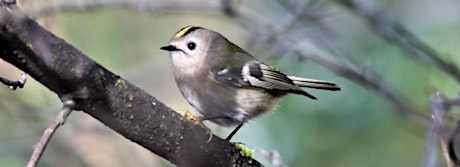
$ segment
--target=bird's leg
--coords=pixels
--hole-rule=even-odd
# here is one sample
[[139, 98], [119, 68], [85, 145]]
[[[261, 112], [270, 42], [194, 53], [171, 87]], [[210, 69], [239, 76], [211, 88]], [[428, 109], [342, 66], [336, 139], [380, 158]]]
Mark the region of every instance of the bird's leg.
[[[224, 139], [230, 142], [231, 139], [243, 125], [245, 123], [246, 123], [245, 119], [244, 121], [242, 121], [229, 135]], [[204, 120], [221, 119], [224, 118], [228, 118], [228, 116], [215, 116], [213, 117], [203, 117], [199, 118], [203, 121]]]
[[[187, 110], [185, 110], [184, 115], [186, 118], [194, 122], [203, 128], [206, 129], [207, 133], [210, 135], [208, 141], [206, 142], [210, 142], [213, 134], [211, 130], [203, 124], [203, 121], [207, 120], [220, 119], [224, 118], [228, 118], [228, 116], [223, 116], [205, 117], [198, 117], [193, 115]], [[243, 125], [247, 121], [244, 121], [238, 125], [225, 139], [225, 140], [230, 141], [231, 139]]]
[[231, 139], [236, 133], [243, 125], [245, 122], [244, 120], [243, 122], [238, 125], [227, 137], [225, 140], [230, 141]]
[[213, 134], [211, 130], [202, 123], [204, 122], [202, 121], [207, 120], [207, 119], [203, 117], [198, 117], [193, 115], [187, 110], [186, 109], [184, 113], [184, 117], [185, 117], [190, 120], [197, 124], [206, 130], [206, 133], [209, 134], [209, 138], [208, 138], [207, 142], [210, 142], [212, 138]]

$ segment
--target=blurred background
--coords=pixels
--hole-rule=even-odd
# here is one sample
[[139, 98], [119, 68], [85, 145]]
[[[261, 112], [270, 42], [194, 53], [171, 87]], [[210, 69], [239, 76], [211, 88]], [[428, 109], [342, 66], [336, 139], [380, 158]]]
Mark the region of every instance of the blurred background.
[[[45, 15], [37, 14], [36, 20], [47, 29], [76, 47], [108, 69], [148, 92], [175, 110], [193, 109], [180, 94], [173, 79], [169, 54], [158, 48], [168, 44], [171, 37], [181, 28], [188, 25], [197, 25], [218, 31], [256, 57], [290, 74], [335, 82], [341, 86], [342, 92], [306, 90], [317, 97], [317, 101], [294, 95], [287, 96], [277, 110], [253, 120], [246, 124], [232, 140], [245, 143], [249, 148], [258, 150], [256, 154], [257, 160], [268, 166], [281, 166], [269, 161], [260, 151], [270, 152], [276, 155], [275, 159], [288, 166], [363, 167], [410, 166], [421, 166], [424, 161], [424, 145], [429, 125], [414, 116], [403, 116], [394, 101], [398, 101], [428, 118], [430, 114], [430, 98], [437, 91], [450, 98], [456, 97], [459, 89], [456, 80], [429, 62], [417, 58], [390, 40], [384, 40], [366, 24], [365, 18], [339, 1], [317, 0], [248, 0], [232, 1], [228, 5], [237, 10], [226, 13], [222, 12], [222, 1], [187, 0], [177, 4], [194, 4], [181, 9], [162, 5], [176, 5], [171, 1], [139, 1], [139, 7], [105, 7], [90, 9], [66, 9]], [[163, 159], [123, 137], [85, 113], [76, 111], [70, 115], [65, 125], [58, 130], [48, 146], [38, 166], [44, 167], [59, 166], [119, 167], [130, 166], [174, 166]], [[0, 88], [0, 167], [24, 166], [32, 152], [33, 146], [60, 109], [61, 103], [58, 97], [41, 84], [29, 77], [25, 88], [12, 91], [5, 86]], [[373, 6], [400, 24], [449, 63], [459, 64], [460, 40], [460, 1], [450, 0], [362, 0], [361, 3]], [[93, 1], [43, 0], [19, 0], [19, 6], [33, 13], [45, 7], [58, 8], [60, 4], [79, 6]], [[0, 59], [0, 76], [14, 80], [20, 77], [21, 71]], [[226, 137], [234, 128], [222, 128], [209, 123], [215, 134]], [[368, 78], [378, 85], [375, 89], [343, 69], [350, 69], [363, 78]], [[389, 98], [382, 95], [386, 90], [397, 98]], [[156, 9], [141, 9], [147, 5], [160, 6]]]

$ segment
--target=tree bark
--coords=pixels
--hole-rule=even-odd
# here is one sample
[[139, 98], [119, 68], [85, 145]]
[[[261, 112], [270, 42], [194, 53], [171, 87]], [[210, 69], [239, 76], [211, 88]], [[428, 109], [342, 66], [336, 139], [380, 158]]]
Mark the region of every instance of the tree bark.
[[76, 109], [85, 112], [128, 139], [142, 146], [178, 166], [263, 166], [258, 162], [242, 155], [239, 150], [231, 143], [216, 136], [208, 143], [207, 142], [209, 136], [204, 129], [174, 111], [143, 90], [135, 86], [119, 76], [109, 71], [63, 40], [49, 32], [32, 20], [26, 17], [22, 17], [19, 9], [11, 5], [0, 8], [0, 58], [10, 63], [25, 72], [55, 93], [63, 100], [74, 100]]

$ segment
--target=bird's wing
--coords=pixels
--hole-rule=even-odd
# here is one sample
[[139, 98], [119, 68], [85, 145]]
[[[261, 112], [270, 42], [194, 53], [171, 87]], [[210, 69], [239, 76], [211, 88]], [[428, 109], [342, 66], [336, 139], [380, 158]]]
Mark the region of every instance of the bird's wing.
[[241, 72], [241, 68], [225, 68], [218, 71], [217, 71], [212, 74], [213, 79], [219, 82], [223, 83], [236, 87], [249, 87], [251, 86], [249, 82], [244, 80], [242, 77]]
[[313, 79], [303, 78], [292, 76], [288, 76], [289, 80], [290, 78], [294, 83], [295, 84], [300, 87], [306, 87], [310, 88], [326, 90], [337, 91], [341, 90], [341, 89], [337, 84], [326, 81]]
[[260, 88], [271, 91], [277, 91], [289, 93], [294, 93], [304, 95], [313, 99], [317, 99], [315, 97], [309, 94], [301, 89], [289, 78], [285, 74], [274, 68], [268, 65], [262, 63], [258, 61], [250, 61], [242, 67], [235, 67], [225, 68], [218, 71], [213, 74], [214, 79], [219, 82], [227, 84], [238, 87], [255, 88]]

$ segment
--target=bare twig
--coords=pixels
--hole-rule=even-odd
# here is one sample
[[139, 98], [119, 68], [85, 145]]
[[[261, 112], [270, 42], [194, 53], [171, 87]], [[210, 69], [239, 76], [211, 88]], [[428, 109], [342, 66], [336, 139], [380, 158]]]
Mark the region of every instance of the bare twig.
[[432, 123], [431, 128], [427, 135], [425, 143], [425, 154], [423, 166], [426, 167], [435, 167], [439, 165], [438, 159], [439, 153], [439, 142], [441, 138], [443, 129], [444, 119], [446, 112], [446, 108], [444, 104], [444, 101], [441, 96], [439, 92], [436, 92], [434, 96], [432, 97], [431, 101], [432, 119]]
[[448, 74], [458, 82], [460, 82], [460, 70], [454, 63], [447, 61], [443, 60], [439, 54], [433, 49], [429, 47], [406, 29], [403, 25], [394, 20], [386, 13], [377, 9], [372, 5], [370, 1], [354, 0], [338, 0], [336, 1], [355, 12], [360, 16], [366, 21], [369, 28], [382, 38], [397, 46], [402, 50], [408, 53], [406, 55], [412, 58], [434, 64], [437, 68]]
[[48, 16], [59, 13], [72, 12], [76, 13], [111, 8], [116, 8], [120, 9], [159, 14], [160, 13], [187, 12], [195, 12], [217, 14], [223, 12], [221, 7], [208, 5], [199, 3], [188, 3], [166, 2], [139, 1], [134, 1], [116, 0], [114, 1], [87, 1], [79, 3], [71, 2], [65, 2], [54, 4], [46, 4], [46, 6], [41, 7], [25, 8], [21, 9], [23, 15], [28, 16], [32, 18], [43, 17]]
[[43, 133], [39, 141], [35, 146], [34, 144], [34, 150], [29, 161], [27, 165], [27, 167], [35, 167], [40, 159], [47, 145], [57, 128], [64, 124], [66, 119], [73, 109], [75, 104], [73, 100], [67, 100], [63, 102], [63, 106], [61, 110], [56, 117], [47, 128]]
[[449, 148], [448, 141], [444, 136], [440, 136], [440, 140], [441, 150], [443, 155], [446, 162], [446, 166], [449, 167], [454, 167], [456, 166], [455, 163], [451, 157]]
[[[447, 144], [447, 151], [450, 161], [456, 166], [460, 166], [460, 162], [457, 153], [456, 155], [455, 144], [456, 146], [455, 142], [458, 138], [460, 133], [460, 120], [457, 120], [455, 129], [452, 131], [448, 139]], [[460, 94], [457, 98], [450, 100], [446, 100], [445, 104], [448, 107], [460, 106]]]
[[25, 73], [21, 73], [21, 78], [17, 81], [12, 81], [5, 78], [0, 77], [0, 82], [5, 85], [9, 87], [10, 89], [14, 90], [18, 88], [19, 86], [19, 88], [23, 88], [26, 82], [27, 78]]
[[457, 121], [457, 123], [456, 127], [452, 133], [451, 134], [448, 141], [448, 154], [450, 159], [456, 166], [460, 166], [460, 163], [457, 155], [455, 151], [455, 141], [460, 133], [460, 121]]
[[[450, 144], [451, 140], [447, 141], [444, 135], [445, 127], [445, 119], [447, 115], [447, 111], [449, 107], [439, 92], [436, 92], [434, 96], [433, 96], [431, 100], [432, 120], [432, 125], [430, 130], [427, 136], [425, 144], [425, 156], [424, 161], [425, 159], [424, 166], [427, 167], [435, 167], [439, 165], [438, 162], [439, 151], [438, 146], [440, 146], [441, 150], [446, 162], [447, 167], [455, 167], [455, 151], [452, 156]], [[452, 133], [455, 134], [457, 130]]]

